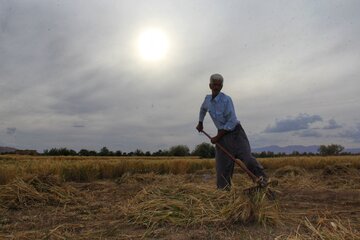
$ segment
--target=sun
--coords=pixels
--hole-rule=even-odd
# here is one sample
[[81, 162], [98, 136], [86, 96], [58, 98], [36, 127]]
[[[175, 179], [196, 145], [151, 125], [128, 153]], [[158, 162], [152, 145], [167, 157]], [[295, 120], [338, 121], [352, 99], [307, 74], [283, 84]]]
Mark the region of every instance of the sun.
[[138, 50], [140, 55], [144, 60], [149, 61], [158, 61], [164, 59], [167, 53], [169, 47], [169, 43], [167, 35], [160, 29], [152, 28], [150, 28], [145, 30], [139, 35], [138, 42]]

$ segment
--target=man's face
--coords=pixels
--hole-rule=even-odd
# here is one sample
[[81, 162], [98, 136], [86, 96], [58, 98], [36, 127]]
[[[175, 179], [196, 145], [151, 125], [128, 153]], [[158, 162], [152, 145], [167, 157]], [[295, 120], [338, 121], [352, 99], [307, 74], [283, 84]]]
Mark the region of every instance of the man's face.
[[222, 87], [223, 86], [221, 81], [219, 80], [214, 80], [213, 83], [210, 83], [209, 86], [212, 91], [212, 95], [216, 95], [221, 91]]

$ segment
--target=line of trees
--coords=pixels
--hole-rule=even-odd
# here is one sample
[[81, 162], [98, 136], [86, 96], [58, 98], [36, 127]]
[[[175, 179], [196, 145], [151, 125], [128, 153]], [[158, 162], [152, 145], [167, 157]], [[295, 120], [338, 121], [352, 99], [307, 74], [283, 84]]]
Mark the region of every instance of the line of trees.
[[198, 156], [204, 158], [213, 158], [215, 155], [215, 149], [213, 145], [204, 142], [196, 146], [195, 150], [191, 152], [188, 146], [184, 145], [179, 145], [173, 146], [168, 149], [164, 150], [159, 149], [158, 151], [154, 152], [147, 151], [145, 152], [140, 149], [136, 149], [135, 151], [128, 152], [124, 152], [120, 150], [114, 151], [110, 150], [106, 147], [101, 148], [99, 152], [92, 150], [82, 149], [77, 152], [75, 150], [66, 148], [52, 148], [49, 150], [47, 149], [43, 151], [43, 155], [52, 156]]
[[336, 144], [332, 144], [328, 145], [320, 145], [320, 146], [317, 153], [307, 152], [303, 152], [301, 153], [297, 151], [294, 151], [290, 154], [282, 152], [283, 153], [276, 153], [269, 151], [266, 152], [264, 151], [260, 153], [253, 153], [254, 156], [258, 158], [269, 158], [273, 157], [292, 156], [315, 156], [319, 155], [324, 156], [345, 155], [352, 155], [352, 153], [348, 152], [343, 152], [344, 148], [343, 146]]
[[321, 145], [318, 150], [319, 154], [322, 155], [326, 156], [329, 155], [336, 155], [345, 154], [347, 153], [343, 153], [344, 147], [340, 145], [335, 144], [332, 144], [328, 145]]
[[[101, 148], [99, 152], [92, 150], [82, 149], [77, 152], [75, 150], [64, 148], [53, 148], [49, 150], [44, 150], [43, 155], [56, 156], [198, 156], [202, 158], [215, 158], [215, 147], [211, 144], [204, 142], [195, 147], [195, 148], [191, 153], [188, 146], [184, 145], [178, 145], [170, 147], [168, 150], [159, 150], [155, 152], [146, 151], [146, 153], [140, 149], [136, 149], [135, 151], [128, 152], [124, 152], [119, 150], [115, 151], [111, 151], [106, 147]], [[253, 153], [254, 156], [258, 158], [266, 158], [288, 156], [310, 156], [321, 155], [325, 156], [332, 155], [351, 155], [351, 153], [343, 152], [344, 148], [343, 146], [335, 144], [329, 145], [321, 145], [319, 148], [317, 153], [306, 152], [302, 153], [295, 151], [290, 154], [282, 153], [275, 153], [270, 151], [257, 153]]]

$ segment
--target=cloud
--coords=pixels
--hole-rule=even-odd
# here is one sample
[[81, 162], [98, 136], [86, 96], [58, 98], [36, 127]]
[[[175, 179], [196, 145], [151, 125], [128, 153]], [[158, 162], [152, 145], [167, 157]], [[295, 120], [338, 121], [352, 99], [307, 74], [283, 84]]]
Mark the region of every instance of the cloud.
[[77, 128], [83, 128], [86, 126], [82, 124], [73, 124], [72, 127]]
[[322, 128], [324, 129], [337, 129], [342, 127], [341, 125], [337, 123], [334, 119], [331, 119], [327, 122], [330, 123], [326, 126]]
[[312, 129], [307, 129], [309, 130], [306, 130], [294, 133], [293, 135], [301, 137], [322, 137], [322, 134], [317, 131]]
[[360, 143], [360, 123], [358, 123], [356, 127], [353, 129], [344, 131], [338, 135], [339, 137], [348, 138], [352, 140], [352, 141], [356, 143]]
[[265, 130], [264, 132], [269, 133], [276, 133], [293, 131], [305, 129], [308, 129], [310, 125], [311, 124], [318, 121], [322, 121], [322, 117], [318, 115], [299, 114], [297, 117], [289, 117], [286, 119], [281, 120], [277, 120], [274, 126], [268, 126]]
[[14, 127], [10, 127], [6, 129], [6, 133], [9, 135], [14, 135], [16, 131], [16, 128]]

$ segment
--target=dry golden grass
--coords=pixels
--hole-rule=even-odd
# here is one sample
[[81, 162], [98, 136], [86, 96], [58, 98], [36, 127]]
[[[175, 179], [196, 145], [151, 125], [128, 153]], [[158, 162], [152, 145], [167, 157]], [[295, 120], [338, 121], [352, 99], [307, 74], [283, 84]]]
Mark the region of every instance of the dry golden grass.
[[199, 170], [210, 169], [214, 168], [214, 161], [190, 157], [186, 158], [172, 157], [57, 157], [35, 156], [26, 156], [4, 155], [0, 157], [0, 185], [8, 183], [16, 177], [22, 177], [31, 174], [38, 174], [45, 175], [50, 174], [59, 175], [65, 181], [87, 182], [99, 179], [115, 179], [120, 177], [126, 173], [148, 173], [153, 172], [159, 174], [180, 174], [193, 173]]
[[[214, 169], [214, 159], [200, 159], [196, 157], [79, 157], [75, 156], [66, 157], [32, 156], [0, 155], [0, 185], [8, 183], [16, 177], [22, 177], [31, 174], [35, 174], [46, 175], [51, 174], [58, 175], [65, 181], [87, 182], [99, 179], [115, 179], [121, 177], [125, 172], [134, 173], [148, 173], [153, 172], [159, 174], [186, 174], [208, 169]], [[293, 171], [311, 170], [328, 168], [334, 165], [345, 165], [351, 168], [360, 169], [360, 156], [340, 156], [324, 157], [316, 156], [314, 157], [288, 157], [259, 159], [266, 169], [273, 170], [289, 167], [293, 169], [291, 174], [299, 174]]]
[[346, 164], [350, 167], [360, 169], [360, 155], [350, 155], [348, 156], [293, 156], [274, 158], [269, 158], [259, 159], [265, 168], [270, 169], [278, 169], [289, 165], [295, 167], [299, 167], [305, 169], [322, 169], [329, 166], [336, 164]]

